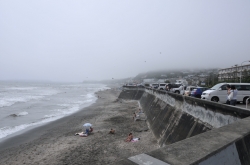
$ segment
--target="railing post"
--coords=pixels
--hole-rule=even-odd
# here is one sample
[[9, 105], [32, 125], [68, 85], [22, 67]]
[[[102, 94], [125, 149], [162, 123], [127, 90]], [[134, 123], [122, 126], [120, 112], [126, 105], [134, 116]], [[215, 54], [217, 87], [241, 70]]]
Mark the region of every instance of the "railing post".
[[248, 99], [249, 101], [250, 97], [246, 99], [246, 108], [247, 110]]

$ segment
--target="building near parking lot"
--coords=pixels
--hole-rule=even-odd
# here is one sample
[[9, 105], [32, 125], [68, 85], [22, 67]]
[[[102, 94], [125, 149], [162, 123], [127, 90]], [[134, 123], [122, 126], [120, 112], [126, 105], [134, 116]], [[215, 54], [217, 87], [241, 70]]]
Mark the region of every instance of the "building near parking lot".
[[250, 64], [246, 65], [239, 66], [237, 65], [227, 68], [221, 69], [219, 70], [218, 79], [220, 81], [235, 81], [239, 80], [240, 76], [243, 80], [244, 77], [246, 77], [250, 76]]

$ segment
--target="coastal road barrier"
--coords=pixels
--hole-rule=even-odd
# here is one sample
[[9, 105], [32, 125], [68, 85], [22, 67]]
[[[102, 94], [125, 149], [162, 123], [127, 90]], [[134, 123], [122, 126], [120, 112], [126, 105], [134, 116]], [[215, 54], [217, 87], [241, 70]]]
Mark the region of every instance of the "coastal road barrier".
[[[147, 117], [147, 122], [157, 140], [159, 145], [162, 147], [155, 156], [154, 151], [147, 153], [156, 158], [158, 157], [165, 162], [173, 162], [169, 164], [176, 164], [175, 158], [177, 161], [180, 154], [172, 155], [171, 161], [167, 158], [170, 150], [165, 148], [170, 146], [177, 147], [175, 151], [181, 153], [183, 152], [178, 150], [178, 145], [180, 142], [187, 141], [186, 147], [182, 147], [179, 149], [184, 150], [183, 154], [187, 154], [184, 151], [188, 152], [192, 150], [194, 146], [198, 143], [197, 147], [201, 149], [194, 150], [192, 154], [194, 156], [200, 152], [205, 152], [202, 150], [206, 150], [206, 154], [202, 155], [196, 159], [190, 157], [190, 160], [186, 160], [179, 164], [191, 164], [195, 162], [199, 164], [202, 162], [206, 164], [206, 161], [215, 162], [217, 161], [218, 155], [222, 156], [226, 154], [235, 154], [237, 159], [236, 164], [240, 162], [240, 164], [248, 161], [249, 153], [250, 149], [248, 149], [250, 142], [248, 134], [250, 134], [250, 130], [246, 132], [240, 132], [237, 138], [233, 136], [231, 140], [225, 139], [228, 133], [230, 137], [236, 134], [234, 131], [242, 127], [242, 130], [248, 128], [248, 126], [239, 125], [238, 123], [244, 122], [248, 122], [250, 120], [246, 117], [250, 116], [250, 112], [246, 109], [203, 100], [171, 93], [146, 88], [143, 90], [139, 88], [141, 97], [139, 101], [143, 110]], [[134, 88], [130, 90], [127, 87], [120, 95], [119, 97], [135, 98], [139, 97]], [[221, 145], [216, 141], [215, 137], [226, 140]], [[215, 148], [209, 148], [207, 143], [215, 144], [221, 147]], [[227, 130], [226, 134], [222, 134], [219, 132], [224, 130], [223, 129]], [[128, 93], [124, 94], [124, 92], [130, 92], [131, 96]], [[230, 126], [230, 131], [226, 128]], [[230, 160], [228, 157], [224, 161]], [[215, 136], [214, 131], [218, 133]], [[197, 140], [190, 140], [194, 138]], [[230, 162], [235, 162], [231, 160]]]

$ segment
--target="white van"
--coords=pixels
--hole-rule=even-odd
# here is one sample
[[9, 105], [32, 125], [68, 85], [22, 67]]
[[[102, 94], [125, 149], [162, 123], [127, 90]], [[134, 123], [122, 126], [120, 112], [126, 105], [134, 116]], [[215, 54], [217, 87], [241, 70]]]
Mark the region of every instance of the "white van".
[[238, 91], [237, 98], [237, 102], [243, 102], [244, 104], [246, 103], [246, 99], [250, 97], [250, 83], [220, 83], [214, 86], [210, 89], [203, 92], [201, 96], [202, 99], [206, 99], [206, 100], [218, 102], [222, 103], [226, 103], [227, 99], [227, 85], [234, 85], [235, 87]]

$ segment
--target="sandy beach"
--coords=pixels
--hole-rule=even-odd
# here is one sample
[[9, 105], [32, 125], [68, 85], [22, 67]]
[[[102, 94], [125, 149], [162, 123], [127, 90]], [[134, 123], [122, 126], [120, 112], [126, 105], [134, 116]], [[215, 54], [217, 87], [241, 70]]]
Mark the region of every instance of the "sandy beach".
[[[97, 102], [89, 106], [74, 114], [29, 131], [25, 133], [9, 139], [0, 144], [0, 165], [41, 164], [51, 164], [55, 165], [62, 164], [86, 164], [90, 165], [107, 164], [113, 164], [120, 160], [134, 155], [151, 151], [158, 148], [157, 142], [150, 130], [149, 131], [145, 121], [138, 121], [134, 122], [132, 118], [134, 112], [139, 109], [138, 101], [127, 101], [117, 102], [116, 100], [120, 92], [110, 89], [111, 90], [100, 91], [95, 94], [101, 97], [97, 101]], [[95, 131], [88, 137], [83, 137], [75, 136], [74, 133], [82, 131], [82, 125], [87, 122], [92, 123]], [[140, 136], [141, 140], [137, 142], [124, 142], [130, 132], [132, 132], [135, 138]], [[108, 134], [111, 128], [116, 130], [116, 134]]]

